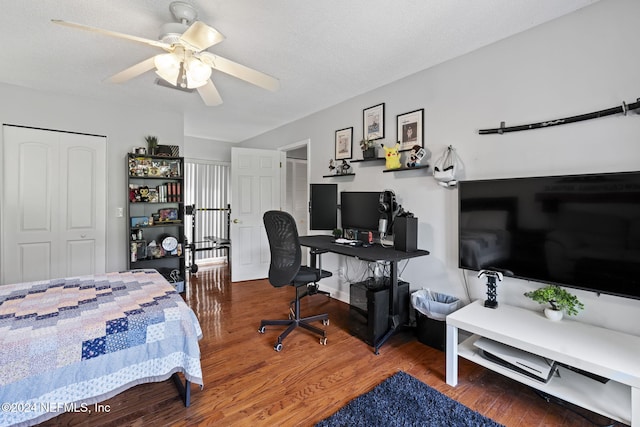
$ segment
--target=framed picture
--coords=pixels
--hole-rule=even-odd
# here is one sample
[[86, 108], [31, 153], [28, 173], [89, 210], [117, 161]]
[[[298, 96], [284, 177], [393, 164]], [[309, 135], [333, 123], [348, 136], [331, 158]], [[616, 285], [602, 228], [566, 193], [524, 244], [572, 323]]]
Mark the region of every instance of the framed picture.
[[363, 110], [363, 139], [375, 140], [384, 138], [384, 121], [385, 103], [380, 104]]
[[175, 208], [163, 208], [165, 209], [160, 209], [158, 210], [159, 218], [158, 222], [173, 221], [177, 221], [178, 219], [178, 210]]
[[132, 217], [130, 218], [131, 224], [131, 228], [147, 227], [149, 225], [148, 218], [149, 217], [144, 216], [141, 216], [137, 217]]
[[399, 151], [405, 151], [410, 150], [417, 145], [423, 148], [423, 120], [424, 110], [420, 109], [414, 111], [402, 114], [397, 116], [397, 139], [400, 143], [400, 147]]
[[335, 160], [352, 159], [353, 127], [343, 129], [335, 131]]

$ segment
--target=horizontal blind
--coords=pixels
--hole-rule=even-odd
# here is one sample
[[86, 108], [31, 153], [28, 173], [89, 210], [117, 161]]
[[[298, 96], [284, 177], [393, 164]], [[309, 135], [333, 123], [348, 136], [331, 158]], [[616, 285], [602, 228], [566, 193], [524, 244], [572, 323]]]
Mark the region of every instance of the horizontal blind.
[[[213, 163], [185, 160], [185, 189], [184, 193], [186, 205], [195, 205], [195, 209], [224, 209], [228, 207], [230, 191], [230, 166], [226, 164]], [[195, 220], [195, 237], [192, 232], [191, 222], [185, 223], [185, 233], [190, 243], [195, 242], [197, 247], [206, 247], [209, 243], [205, 240], [205, 236], [212, 236], [228, 238], [227, 211], [197, 211], [193, 213]], [[195, 260], [203, 260], [225, 256], [225, 249], [203, 251], [196, 251]]]

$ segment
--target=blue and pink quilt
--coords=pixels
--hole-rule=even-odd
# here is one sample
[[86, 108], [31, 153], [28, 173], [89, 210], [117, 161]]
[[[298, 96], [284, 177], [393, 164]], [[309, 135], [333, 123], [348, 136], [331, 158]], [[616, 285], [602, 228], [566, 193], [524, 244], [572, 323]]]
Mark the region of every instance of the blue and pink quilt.
[[0, 425], [32, 425], [56, 416], [62, 412], [95, 404], [138, 384], [166, 380], [174, 373], [180, 372], [191, 382], [203, 385], [198, 340], [203, 336], [198, 319], [170, 284], [155, 270], [136, 270], [125, 272], [0, 286]]

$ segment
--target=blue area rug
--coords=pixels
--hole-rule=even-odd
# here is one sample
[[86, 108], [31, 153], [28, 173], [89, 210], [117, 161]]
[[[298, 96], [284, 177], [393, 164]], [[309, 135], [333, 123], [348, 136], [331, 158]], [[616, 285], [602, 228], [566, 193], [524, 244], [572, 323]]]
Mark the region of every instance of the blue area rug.
[[486, 417], [472, 410], [423, 383], [405, 372], [399, 372], [377, 386], [371, 391], [354, 399], [334, 414], [315, 425], [319, 427], [348, 426], [427, 426], [432, 427], [437, 426], [450, 427], [455, 426], [496, 427], [501, 425]]

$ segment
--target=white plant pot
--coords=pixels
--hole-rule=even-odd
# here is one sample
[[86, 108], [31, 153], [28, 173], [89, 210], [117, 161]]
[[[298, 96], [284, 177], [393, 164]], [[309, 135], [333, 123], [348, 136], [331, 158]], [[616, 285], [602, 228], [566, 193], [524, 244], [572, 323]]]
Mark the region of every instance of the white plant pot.
[[545, 308], [544, 311], [545, 316], [549, 319], [553, 321], [558, 321], [562, 319], [563, 317], [563, 311], [561, 310], [554, 310], [550, 308]]

